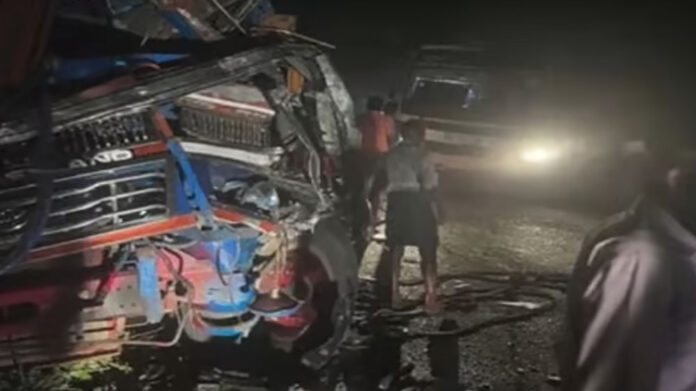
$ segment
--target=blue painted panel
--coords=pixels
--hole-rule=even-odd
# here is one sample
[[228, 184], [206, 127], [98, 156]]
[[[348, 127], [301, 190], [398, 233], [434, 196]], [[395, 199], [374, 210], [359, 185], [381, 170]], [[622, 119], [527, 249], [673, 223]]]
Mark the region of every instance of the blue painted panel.
[[176, 10], [170, 11], [162, 11], [161, 14], [163, 18], [179, 32], [182, 37], [193, 40], [199, 40], [200, 36], [196, 30], [191, 26], [187, 19], [183, 16]]
[[54, 78], [59, 82], [83, 80], [86, 81], [112, 74], [124, 73], [140, 64], [147, 63], [165, 64], [166, 63], [179, 60], [189, 55], [158, 53], [144, 53], [135, 55], [123, 56], [73, 59], [63, 58], [57, 59], [54, 64], [53, 73]]
[[139, 293], [144, 304], [147, 321], [150, 323], [156, 323], [160, 322], [164, 314], [164, 310], [161, 295], [159, 289], [157, 265], [157, 258], [140, 258], [137, 265], [138, 275], [138, 285]]

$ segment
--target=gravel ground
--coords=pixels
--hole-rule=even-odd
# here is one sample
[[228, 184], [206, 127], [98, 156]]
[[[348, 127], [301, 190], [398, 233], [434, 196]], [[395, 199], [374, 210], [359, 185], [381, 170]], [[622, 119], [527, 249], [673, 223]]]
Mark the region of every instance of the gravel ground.
[[[543, 272], [564, 273], [570, 270], [584, 234], [599, 221], [599, 216], [585, 212], [577, 212], [567, 208], [555, 208], [507, 199], [492, 200], [484, 197], [456, 195], [448, 200], [448, 222], [440, 228], [439, 274], [452, 274], [471, 271]], [[552, 346], [559, 334], [563, 310], [562, 302], [552, 313], [527, 321], [494, 327], [458, 340], [458, 352], [449, 360], [459, 357], [458, 390], [549, 390], [554, 388], [547, 383], [548, 377], [558, 374]], [[461, 327], [495, 315], [500, 309], [486, 307], [466, 314], [454, 312], [431, 318], [419, 318], [411, 321], [411, 328], [419, 330], [435, 330], [443, 318], [454, 319]], [[431, 365], [427, 356], [428, 340], [420, 339], [405, 343], [401, 349], [401, 362], [415, 364], [414, 376], [419, 379], [431, 379]], [[417, 252], [410, 249], [406, 254], [401, 279], [420, 278]], [[361, 273], [364, 277], [371, 276], [381, 249], [380, 245], [372, 243], [366, 252]]]

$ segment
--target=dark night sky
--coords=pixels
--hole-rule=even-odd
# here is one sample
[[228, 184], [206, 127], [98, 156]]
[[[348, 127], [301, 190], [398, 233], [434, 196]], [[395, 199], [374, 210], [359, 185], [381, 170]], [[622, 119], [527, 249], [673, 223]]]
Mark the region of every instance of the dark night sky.
[[696, 124], [692, 110], [696, 85], [693, 56], [696, 25], [687, 6], [618, 4], [607, 1], [602, 2], [461, 0], [397, 1], [331, 0], [275, 0], [277, 11], [299, 14], [300, 31], [336, 44], [338, 48], [333, 56], [353, 91], [359, 94], [379, 92], [385, 93], [389, 88], [397, 88], [402, 79], [396, 75], [411, 49], [422, 43], [447, 43], [484, 42], [538, 61], [553, 68], [568, 85], [568, 95], [576, 98], [578, 110], [593, 111], [601, 122], [622, 128], [635, 127], [649, 128], [664, 127], [694, 128]]
[[613, 4], [609, 1], [600, 2], [536, 1], [454, 0], [402, 1], [328, 0], [275, 0], [278, 11], [300, 14], [300, 29], [341, 45], [360, 44], [375, 44], [389, 46], [405, 45], [431, 41], [444, 41], [457, 42], [475, 40], [546, 45], [599, 45], [608, 47], [618, 44], [652, 44], [678, 41], [687, 42], [693, 38], [693, 22], [687, 7], [671, 5], [647, 6]]

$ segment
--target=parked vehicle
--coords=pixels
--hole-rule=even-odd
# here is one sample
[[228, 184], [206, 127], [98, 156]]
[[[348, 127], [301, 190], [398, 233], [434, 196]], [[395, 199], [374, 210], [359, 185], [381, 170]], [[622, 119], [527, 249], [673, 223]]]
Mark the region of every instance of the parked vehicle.
[[447, 171], [456, 176], [466, 175], [465, 186], [490, 186], [496, 191], [505, 189], [545, 196], [576, 195], [580, 184], [590, 189], [589, 183], [598, 183], [611, 177], [615, 159], [621, 159], [626, 145], [615, 140], [606, 140], [586, 128], [578, 129], [578, 124], [563, 117], [569, 111], [555, 101], [559, 93], [553, 83], [552, 72], [519, 53], [504, 52], [480, 45], [459, 46], [429, 45], [421, 48], [415, 56], [404, 94], [400, 116], [401, 121], [416, 119], [423, 120], [427, 127], [426, 140], [433, 158], [443, 171]]

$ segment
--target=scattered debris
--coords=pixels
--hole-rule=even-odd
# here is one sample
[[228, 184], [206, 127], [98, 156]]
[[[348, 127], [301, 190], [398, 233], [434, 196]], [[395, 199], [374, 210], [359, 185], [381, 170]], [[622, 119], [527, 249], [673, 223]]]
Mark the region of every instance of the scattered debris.
[[560, 386], [562, 381], [561, 377], [557, 375], [553, 374], [548, 376], [546, 380], [549, 385], [558, 386]]

